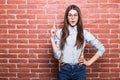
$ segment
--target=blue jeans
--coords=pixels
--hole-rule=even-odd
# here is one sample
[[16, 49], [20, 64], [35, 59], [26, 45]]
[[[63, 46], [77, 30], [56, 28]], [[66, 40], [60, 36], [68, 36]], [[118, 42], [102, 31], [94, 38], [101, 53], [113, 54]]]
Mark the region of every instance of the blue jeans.
[[57, 80], [86, 80], [86, 66], [85, 65], [75, 64], [77, 65], [63, 64], [65, 65], [61, 65], [61, 69], [59, 73], [58, 72], [58, 76]]

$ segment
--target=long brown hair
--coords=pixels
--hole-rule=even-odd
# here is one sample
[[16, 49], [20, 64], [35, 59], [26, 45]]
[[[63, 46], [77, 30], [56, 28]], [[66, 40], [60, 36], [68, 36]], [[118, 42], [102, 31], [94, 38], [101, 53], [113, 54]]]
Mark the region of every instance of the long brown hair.
[[64, 46], [66, 42], [67, 37], [69, 36], [69, 32], [68, 28], [69, 24], [68, 19], [68, 14], [71, 9], [76, 10], [78, 14], [78, 19], [77, 26], [77, 30], [78, 34], [77, 32], [76, 42], [75, 47], [76, 45], [78, 49], [79, 48], [83, 45], [84, 41], [83, 30], [83, 25], [82, 21], [81, 12], [79, 8], [80, 7], [78, 7], [75, 5], [72, 5], [68, 6], [68, 8], [66, 10], [64, 18], [64, 27], [62, 29], [62, 33], [61, 40], [60, 44], [61, 42], [60, 49], [63, 50], [64, 48]]

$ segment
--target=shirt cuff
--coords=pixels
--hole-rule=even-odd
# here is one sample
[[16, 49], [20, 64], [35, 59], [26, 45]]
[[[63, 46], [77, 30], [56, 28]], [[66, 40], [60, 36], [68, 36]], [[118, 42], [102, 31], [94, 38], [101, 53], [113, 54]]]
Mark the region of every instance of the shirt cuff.
[[54, 52], [54, 56], [56, 59], [60, 59], [61, 53], [61, 51], [59, 49], [55, 54]]
[[99, 50], [98, 50], [96, 54], [100, 56], [102, 56], [104, 54], [105, 50], [105, 48], [103, 47]]

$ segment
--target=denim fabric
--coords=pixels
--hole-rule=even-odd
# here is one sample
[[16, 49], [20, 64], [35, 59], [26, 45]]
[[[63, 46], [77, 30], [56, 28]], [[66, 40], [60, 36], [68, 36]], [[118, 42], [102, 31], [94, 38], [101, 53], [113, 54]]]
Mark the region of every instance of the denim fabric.
[[59, 73], [58, 72], [58, 76], [57, 80], [86, 80], [86, 66], [84, 65], [79, 65], [81, 64], [72, 65], [66, 64], [62, 66], [61, 64], [61, 69]]

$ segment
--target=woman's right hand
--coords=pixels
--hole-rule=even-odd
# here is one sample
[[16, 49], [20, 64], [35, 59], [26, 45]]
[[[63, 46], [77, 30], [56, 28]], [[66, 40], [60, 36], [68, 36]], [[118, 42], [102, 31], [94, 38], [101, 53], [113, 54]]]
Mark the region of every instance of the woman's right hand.
[[57, 30], [54, 22], [53, 28], [50, 30], [50, 37], [53, 38], [54, 38], [55, 34]]

